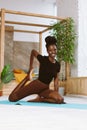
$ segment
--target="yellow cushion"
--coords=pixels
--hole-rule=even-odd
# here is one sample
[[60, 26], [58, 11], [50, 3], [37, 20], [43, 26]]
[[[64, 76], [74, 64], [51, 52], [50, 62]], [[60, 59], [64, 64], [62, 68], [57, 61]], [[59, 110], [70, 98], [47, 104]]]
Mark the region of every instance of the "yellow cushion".
[[19, 73], [21, 74], [17, 73], [14, 73], [15, 78], [17, 82], [21, 82], [27, 75], [26, 73]]
[[18, 74], [25, 73], [23, 70], [19, 69], [14, 69], [13, 72]]
[[[23, 70], [19, 69], [15, 69], [13, 70], [16, 81], [19, 83], [27, 76], [27, 72], [26, 74]], [[31, 77], [34, 77], [36, 75], [33, 73], [31, 73]], [[30, 82], [29, 80], [28, 83]]]

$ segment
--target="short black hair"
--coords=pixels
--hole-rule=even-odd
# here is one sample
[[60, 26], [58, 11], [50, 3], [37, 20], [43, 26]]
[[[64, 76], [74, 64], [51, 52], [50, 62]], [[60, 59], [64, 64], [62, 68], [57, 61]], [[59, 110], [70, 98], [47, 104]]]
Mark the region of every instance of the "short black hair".
[[56, 38], [53, 36], [48, 36], [45, 38], [46, 46], [47, 50], [49, 46], [52, 45], [56, 45], [57, 46], [56, 42], [57, 44], [57, 42]]

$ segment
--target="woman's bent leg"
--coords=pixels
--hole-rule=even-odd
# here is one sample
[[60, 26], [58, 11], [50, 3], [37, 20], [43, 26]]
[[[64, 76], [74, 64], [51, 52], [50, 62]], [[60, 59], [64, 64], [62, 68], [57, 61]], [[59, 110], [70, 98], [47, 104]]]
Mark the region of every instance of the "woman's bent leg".
[[43, 102], [55, 103], [60, 104], [64, 102], [64, 98], [56, 91], [48, 89], [47, 89], [40, 93], [40, 96], [43, 97], [42, 99], [42, 103]]
[[9, 96], [9, 101], [16, 101], [17, 99], [17, 95], [16, 94], [20, 89], [24, 87], [28, 80], [27, 75], [16, 87]]
[[[49, 87], [48, 86], [38, 80], [35, 80], [26, 85], [26, 86], [22, 86], [22, 87], [20, 87], [18, 90], [16, 86], [16, 89], [13, 90], [13, 92], [10, 94], [9, 99], [10, 101], [14, 102], [17, 101], [27, 96], [31, 95], [31, 94], [38, 94], [44, 90]], [[17, 90], [17, 91], [16, 91]]]
[[46, 88], [46, 89], [39, 93], [39, 94], [35, 99], [29, 100], [27, 101], [30, 102], [44, 102], [55, 103], [59, 104], [64, 103], [64, 99], [57, 91], [51, 90], [48, 88]]

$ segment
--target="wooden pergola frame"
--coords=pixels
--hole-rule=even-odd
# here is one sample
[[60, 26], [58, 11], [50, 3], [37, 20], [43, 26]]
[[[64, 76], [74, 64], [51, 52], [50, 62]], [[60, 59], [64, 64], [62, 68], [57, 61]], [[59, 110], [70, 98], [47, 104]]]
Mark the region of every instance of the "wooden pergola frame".
[[65, 18], [60, 18], [56, 16], [47, 15], [41, 14], [30, 13], [17, 11], [2, 9], [1, 9], [0, 13], [1, 21], [1, 28], [0, 32], [1, 30], [1, 34], [0, 38], [1, 36], [0, 41], [0, 72], [1, 72], [4, 66], [4, 53], [5, 39], [5, 33], [6, 27], [5, 29], [5, 24], [13, 24], [17, 25], [30, 26], [42, 27], [44, 28], [45, 26], [45, 29], [39, 31], [25, 30], [20, 30], [14, 29], [15, 32], [28, 33], [38, 34], [39, 36], [39, 44], [40, 42], [39, 46], [39, 50], [41, 53], [42, 47], [42, 34], [50, 29], [51, 25], [36, 24], [32, 23], [18, 22], [13, 21], [9, 21], [5, 20], [5, 14], [11, 14], [15, 15], [13, 14], [18, 15], [29, 16], [42, 18], [51, 19], [59, 20], [63, 20]]

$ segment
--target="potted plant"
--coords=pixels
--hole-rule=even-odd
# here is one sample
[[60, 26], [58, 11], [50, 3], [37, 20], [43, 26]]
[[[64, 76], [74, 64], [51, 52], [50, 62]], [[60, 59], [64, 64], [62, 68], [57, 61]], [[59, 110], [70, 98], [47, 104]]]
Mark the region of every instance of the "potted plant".
[[12, 70], [11, 72], [11, 67], [8, 63], [7, 65], [5, 65], [1, 73], [0, 78], [0, 96], [2, 96], [2, 93], [3, 85], [10, 82], [13, 78], [14, 80], [14, 74]]
[[67, 64], [65, 65], [73, 64], [75, 60], [74, 58], [75, 42], [76, 36], [75, 29], [74, 20], [72, 18], [68, 18], [63, 20], [62, 21], [54, 23], [51, 27], [52, 30], [51, 33], [57, 40], [57, 46], [58, 50], [57, 55], [57, 59], [61, 64], [61, 61], [63, 61]]

